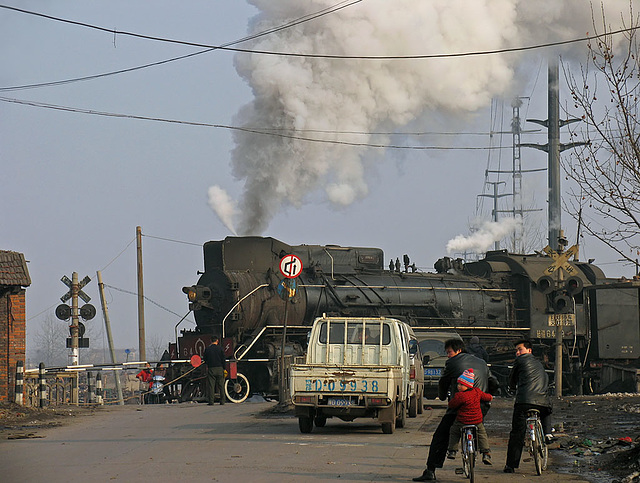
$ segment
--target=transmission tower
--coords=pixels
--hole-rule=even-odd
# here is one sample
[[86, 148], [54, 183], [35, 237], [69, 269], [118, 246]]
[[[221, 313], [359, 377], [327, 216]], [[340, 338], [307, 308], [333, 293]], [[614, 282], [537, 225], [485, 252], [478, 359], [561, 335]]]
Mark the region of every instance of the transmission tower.
[[[517, 97], [511, 102], [512, 112], [511, 128], [512, 142], [512, 166], [510, 170], [486, 170], [486, 175], [485, 184], [494, 185], [494, 195], [482, 195], [480, 196], [494, 197], [494, 204], [493, 217], [494, 221], [498, 221], [498, 213], [503, 213], [521, 221], [521, 229], [515, 231], [511, 239], [511, 244], [507, 249], [514, 253], [523, 253], [526, 249], [525, 244], [526, 240], [524, 218], [526, 213], [538, 211], [542, 211], [541, 209], [531, 208], [524, 208], [522, 192], [522, 183], [523, 173], [532, 173], [546, 170], [546, 168], [532, 169], [522, 169], [521, 146], [521, 136], [522, 132], [520, 116], [520, 108], [522, 105], [522, 97]], [[492, 182], [488, 180], [489, 174], [508, 175], [511, 179], [511, 193], [498, 194], [496, 182]], [[511, 206], [501, 210], [497, 210], [497, 198], [507, 196], [511, 197]], [[499, 246], [497, 242], [495, 247]]]

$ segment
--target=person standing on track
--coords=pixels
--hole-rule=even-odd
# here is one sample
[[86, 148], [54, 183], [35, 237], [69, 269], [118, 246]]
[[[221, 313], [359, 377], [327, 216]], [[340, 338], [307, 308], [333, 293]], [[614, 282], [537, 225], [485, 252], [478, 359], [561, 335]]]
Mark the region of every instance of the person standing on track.
[[224, 372], [226, 364], [225, 354], [219, 344], [219, 337], [213, 336], [211, 340], [211, 344], [206, 348], [203, 357], [204, 361], [207, 366], [207, 389], [208, 405], [213, 405], [215, 400], [215, 394], [219, 392], [221, 405], [225, 403], [225, 398], [223, 386], [224, 384]]
[[[448, 358], [439, 381], [439, 398], [444, 401], [448, 397], [453, 398], [457, 392], [457, 381], [464, 371], [470, 368], [474, 371], [474, 386], [486, 393], [495, 394], [499, 386], [497, 379], [492, 375], [485, 361], [465, 352], [464, 342], [460, 339], [448, 339], [445, 343], [445, 350]], [[413, 481], [436, 481], [435, 468], [442, 468], [446, 457], [449, 440], [450, 429], [457, 417], [457, 410], [449, 408], [443, 416], [437, 428], [433, 434], [426, 463], [426, 468], [420, 476], [413, 478]], [[490, 403], [482, 401], [481, 406], [483, 417], [485, 416], [490, 407]]]
[[516, 358], [509, 379], [509, 388], [516, 391], [512, 421], [512, 425], [508, 445], [506, 463], [503, 472], [512, 474], [519, 465], [523, 448], [526, 426], [527, 410], [536, 409], [540, 411], [543, 430], [547, 439], [551, 439], [551, 426], [550, 415], [552, 411], [551, 402], [548, 392], [548, 376], [541, 362], [532, 355], [532, 346], [529, 340], [523, 339], [515, 342]]

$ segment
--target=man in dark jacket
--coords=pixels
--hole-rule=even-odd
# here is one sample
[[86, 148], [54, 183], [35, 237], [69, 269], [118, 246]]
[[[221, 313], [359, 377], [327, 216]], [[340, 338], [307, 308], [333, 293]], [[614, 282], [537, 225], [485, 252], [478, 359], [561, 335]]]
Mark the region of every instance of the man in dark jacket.
[[203, 359], [207, 366], [207, 390], [208, 404], [213, 406], [215, 398], [215, 394], [219, 392], [220, 398], [220, 404], [225, 404], [225, 397], [223, 388], [224, 380], [224, 371], [226, 363], [226, 359], [223, 351], [219, 344], [219, 337], [213, 336], [210, 345], [204, 350]]
[[550, 418], [551, 410], [551, 402], [548, 393], [548, 377], [542, 364], [533, 356], [531, 342], [524, 339], [515, 342], [516, 358], [509, 379], [509, 388], [516, 391], [511, 430], [508, 445], [506, 464], [504, 468], [504, 473], [513, 473], [515, 468], [519, 468], [526, 428], [527, 410], [536, 409], [540, 411], [544, 433], [550, 437], [551, 429]]
[[467, 347], [467, 352], [479, 358], [484, 360], [485, 362], [489, 362], [489, 356], [485, 348], [481, 345], [478, 336], [473, 336], [470, 340], [469, 344]]
[[[439, 398], [444, 401], [448, 397], [453, 397], [457, 391], [457, 378], [466, 370], [472, 368], [475, 375], [474, 386], [486, 393], [495, 394], [499, 386], [497, 379], [492, 375], [485, 361], [465, 352], [465, 347], [463, 341], [459, 339], [450, 339], [445, 342], [445, 349], [448, 358], [439, 381]], [[413, 479], [413, 481], [436, 481], [435, 468], [442, 468], [446, 457], [449, 438], [450, 429], [456, 418], [456, 410], [448, 409], [442, 418], [437, 428], [433, 434], [425, 469], [422, 475]], [[491, 403], [481, 403], [483, 417], [489, 409]]]

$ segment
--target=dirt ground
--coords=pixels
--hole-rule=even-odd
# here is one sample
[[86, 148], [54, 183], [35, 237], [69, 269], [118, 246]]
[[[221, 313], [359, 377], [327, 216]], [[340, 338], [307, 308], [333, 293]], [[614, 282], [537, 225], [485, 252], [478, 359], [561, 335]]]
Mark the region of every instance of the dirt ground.
[[[566, 461], [560, 471], [577, 474], [595, 483], [613, 482], [624, 483], [640, 482], [640, 394], [616, 393], [601, 395], [566, 397], [554, 402], [553, 421], [556, 430], [556, 440], [550, 447], [554, 452], [554, 458]], [[21, 407], [10, 403], [0, 403], [0, 439], [19, 439], [40, 437], [36, 430], [70, 424], [84, 417], [89, 417], [99, 409], [88, 407], [65, 406], [45, 409]], [[496, 398], [485, 423], [490, 437], [495, 436], [505, 437], [510, 430], [512, 400]]]
[[[640, 482], [640, 394], [620, 393], [600, 395], [576, 396], [555, 399], [552, 416], [555, 440], [550, 447], [556, 460], [560, 459], [564, 461], [560, 471], [577, 474], [595, 483], [614, 482], [625, 483]], [[485, 424], [490, 437], [507, 434], [510, 429], [513, 400], [496, 398]]]
[[13, 403], [2, 402], [0, 405], [0, 439], [22, 439], [42, 437], [37, 434], [37, 429], [57, 427], [68, 424], [80, 417], [90, 415], [99, 409], [69, 405], [67, 406], [49, 407], [41, 409], [39, 408], [21, 407]]

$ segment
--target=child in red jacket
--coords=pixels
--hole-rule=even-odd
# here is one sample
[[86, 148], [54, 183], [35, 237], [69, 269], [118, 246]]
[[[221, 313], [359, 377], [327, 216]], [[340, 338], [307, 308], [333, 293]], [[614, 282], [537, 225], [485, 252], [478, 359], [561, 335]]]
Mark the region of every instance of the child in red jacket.
[[474, 377], [473, 368], [464, 371], [457, 381], [457, 387], [458, 391], [448, 403], [448, 407], [452, 409], [457, 409], [457, 417], [450, 430], [449, 444], [447, 455], [447, 459], [455, 459], [460, 438], [462, 425], [476, 425], [477, 429], [478, 448], [482, 455], [482, 460], [484, 464], [491, 465], [491, 458], [487, 433], [483, 424], [483, 416], [481, 411], [480, 402], [483, 401], [488, 402], [492, 400], [492, 395], [484, 393], [479, 389], [474, 387]]

